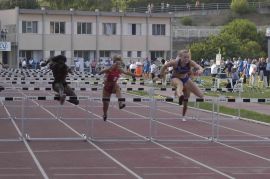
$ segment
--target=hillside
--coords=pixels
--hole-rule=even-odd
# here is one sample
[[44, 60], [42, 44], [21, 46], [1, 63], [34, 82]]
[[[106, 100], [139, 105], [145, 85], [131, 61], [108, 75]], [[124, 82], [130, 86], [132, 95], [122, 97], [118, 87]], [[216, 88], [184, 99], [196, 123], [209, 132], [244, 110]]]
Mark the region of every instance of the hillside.
[[[270, 25], [270, 13], [268, 14], [250, 13], [251, 14], [242, 15], [238, 15], [234, 14], [229, 10], [227, 11], [225, 11], [219, 14], [195, 15], [190, 17], [192, 20], [192, 25], [195, 26], [222, 26], [226, 24], [234, 19], [238, 18], [242, 18], [250, 20], [258, 26], [266, 26]], [[180, 25], [181, 23], [181, 19], [183, 18], [178, 18], [176, 21], [176, 23]]]

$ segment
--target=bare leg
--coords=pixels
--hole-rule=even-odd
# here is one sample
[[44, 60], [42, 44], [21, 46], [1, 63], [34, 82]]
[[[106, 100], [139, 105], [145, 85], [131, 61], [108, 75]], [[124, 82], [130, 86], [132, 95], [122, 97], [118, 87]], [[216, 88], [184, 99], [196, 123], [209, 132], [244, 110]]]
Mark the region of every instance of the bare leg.
[[[74, 91], [67, 85], [65, 85], [64, 88], [64, 92], [67, 96], [76, 97], [76, 95]], [[77, 99], [72, 99], [68, 100], [69, 102], [74, 104], [77, 105], [79, 104], [79, 100]]]
[[179, 97], [179, 105], [182, 105], [183, 99], [184, 101], [183, 88], [183, 83], [180, 79], [176, 78], [173, 78], [172, 81], [172, 85], [176, 88], [175, 95], [175, 96]]
[[188, 80], [185, 86], [187, 89], [188, 90], [195, 94], [197, 97], [201, 98], [205, 97], [204, 96], [203, 92], [199, 89], [197, 85], [195, 84], [190, 80]]
[[110, 99], [111, 93], [107, 92], [104, 88], [103, 91], [103, 101], [102, 99], [103, 105], [103, 120], [106, 121], [107, 119], [107, 113], [109, 105], [109, 101], [108, 100]]
[[54, 91], [58, 93], [59, 95], [60, 104], [61, 104], [62, 106], [65, 101], [65, 97], [66, 97], [64, 93], [64, 87], [62, 83], [53, 83], [53, 87]]
[[182, 81], [177, 78], [173, 78], [171, 82], [172, 86], [176, 88], [175, 93], [176, 96], [179, 97], [183, 95], [183, 85]]
[[[118, 84], [115, 85], [115, 90], [116, 96], [118, 99], [121, 98], [122, 94], [121, 96], [121, 90]], [[125, 105], [124, 102], [120, 101], [119, 102], [119, 108], [122, 109], [126, 106]]]
[[184, 89], [183, 92], [184, 92], [184, 96], [183, 107], [182, 114], [183, 118], [182, 121], [186, 121], [185, 116], [187, 111], [188, 105], [188, 99], [190, 96], [190, 91], [186, 89]]

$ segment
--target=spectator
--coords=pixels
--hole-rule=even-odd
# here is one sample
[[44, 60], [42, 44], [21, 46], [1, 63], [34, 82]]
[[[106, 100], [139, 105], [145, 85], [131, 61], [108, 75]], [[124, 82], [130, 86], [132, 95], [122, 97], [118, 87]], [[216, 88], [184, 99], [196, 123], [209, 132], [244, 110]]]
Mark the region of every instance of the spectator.
[[232, 61], [230, 60], [232, 59], [228, 59], [227, 63], [225, 64], [225, 68], [223, 70], [224, 72], [227, 68], [227, 76], [230, 77], [231, 77], [232, 69], [234, 65]]
[[257, 63], [256, 59], [253, 59], [252, 63], [251, 64], [249, 69], [250, 83], [251, 86], [254, 86], [256, 82], [257, 75], [256, 74], [257, 70], [257, 66], [256, 63]]
[[195, 7], [198, 8], [200, 4], [200, 1], [198, 0], [196, 0]]
[[22, 68], [25, 69], [27, 68], [27, 64], [26, 59], [23, 59], [22, 64]]
[[218, 73], [218, 66], [214, 63], [213, 63], [210, 68], [211, 68], [210, 72], [212, 77], [212, 85], [215, 86], [215, 79]]
[[4, 38], [5, 34], [3, 33], [5, 33], [3, 29], [2, 28], [0, 33], [1, 39], [1, 41], [4, 41]]
[[149, 78], [150, 68], [150, 61], [147, 57], [144, 61], [143, 66], [143, 74], [144, 78], [147, 78], [145, 79]]
[[[129, 68], [131, 73], [135, 75], [136, 65], [134, 62], [135, 61], [132, 61]], [[133, 77], [134, 82], [136, 80], [134, 76]]]
[[8, 32], [6, 28], [4, 31], [4, 41], [6, 41], [7, 34]]
[[267, 83], [267, 87], [270, 87], [269, 81], [270, 83], [270, 59], [267, 58], [266, 61], [267, 62], [266, 69], [266, 73]]
[[95, 58], [91, 63], [91, 72], [94, 76], [96, 74], [96, 70], [97, 62]]
[[230, 84], [229, 80], [226, 86], [226, 88], [230, 89], [231, 91], [232, 89], [238, 80], [240, 79], [239, 76], [239, 75], [236, 68], [233, 68], [232, 71], [232, 77], [231, 75], [232, 80], [232, 84], [233, 86], [231, 86], [231, 82]]
[[154, 79], [156, 76], [158, 72], [158, 68], [156, 64], [154, 63], [152, 63], [150, 67], [150, 71], [152, 80], [154, 80]]
[[75, 70], [78, 71], [80, 70], [80, 63], [78, 58], [75, 62]]

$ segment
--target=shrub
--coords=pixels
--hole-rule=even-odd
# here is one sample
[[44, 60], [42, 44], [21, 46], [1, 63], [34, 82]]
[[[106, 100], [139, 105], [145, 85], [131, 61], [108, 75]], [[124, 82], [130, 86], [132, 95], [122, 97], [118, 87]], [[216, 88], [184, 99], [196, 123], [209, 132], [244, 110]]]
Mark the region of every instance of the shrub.
[[231, 10], [234, 12], [238, 13], [239, 14], [245, 14], [249, 12], [249, 5], [247, 0], [232, 0], [231, 6]]
[[188, 26], [192, 25], [192, 19], [189, 17], [183, 17], [181, 21], [182, 24], [186, 26]]

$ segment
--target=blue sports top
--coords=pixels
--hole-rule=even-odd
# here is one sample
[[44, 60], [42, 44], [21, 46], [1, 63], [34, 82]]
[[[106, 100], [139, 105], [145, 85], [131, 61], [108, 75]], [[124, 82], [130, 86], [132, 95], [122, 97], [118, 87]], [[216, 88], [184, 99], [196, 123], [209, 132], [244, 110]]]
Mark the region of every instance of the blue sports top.
[[180, 59], [179, 59], [177, 64], [177, 68], [174, 68], [174, 73], [181, 74], [185, 74], [189, 73], [191, 69], [190, 66], [190, 62], [188, 63], [183, 67], [180, 65]]

